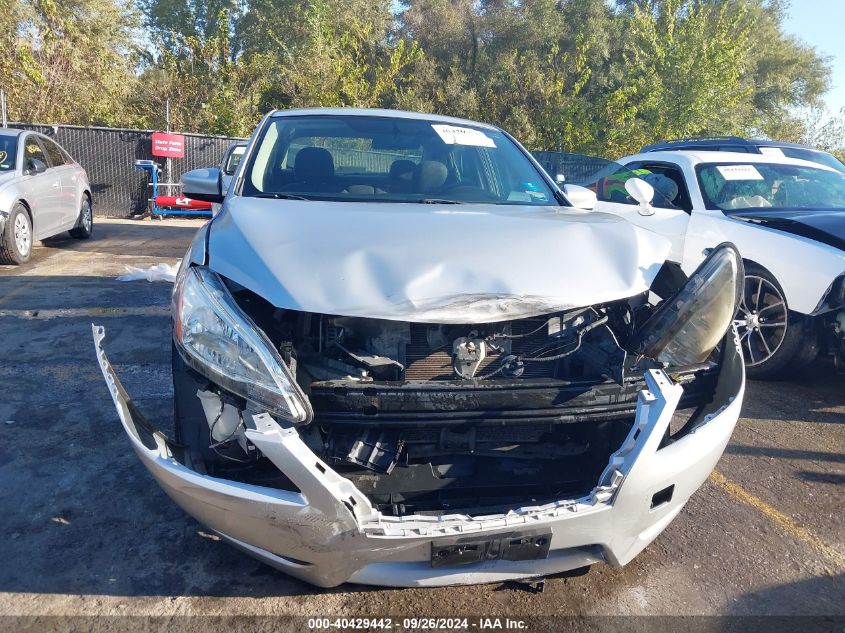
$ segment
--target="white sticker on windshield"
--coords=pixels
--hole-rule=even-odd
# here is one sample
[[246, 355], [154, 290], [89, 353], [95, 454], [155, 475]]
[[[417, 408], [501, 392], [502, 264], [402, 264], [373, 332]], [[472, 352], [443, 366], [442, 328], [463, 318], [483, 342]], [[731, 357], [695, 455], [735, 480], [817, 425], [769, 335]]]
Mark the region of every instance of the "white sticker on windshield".
[[785, 155], [781, 148], [774, 147], [760, 147], [759, 150], [761, 154], [765, 155], [782, 157], [786, 156]]
[[445, 144], [454, 145], [461, 145], [487, 147], [496, 147], [494, 141], [481, 131], [474, 129], [456, 126], [441, 124], [432, 124], [432, 128], [438, 134]]
[[234, 148], [232, 154], [235, 155], [243, 155], [245, 152], [246, 147], [244, 147], [239, 146]]
[[719, 172], [726, 181], [747, 180], [765, 180], [759, 172], [753, 165], [721, 165], [716, 167]]

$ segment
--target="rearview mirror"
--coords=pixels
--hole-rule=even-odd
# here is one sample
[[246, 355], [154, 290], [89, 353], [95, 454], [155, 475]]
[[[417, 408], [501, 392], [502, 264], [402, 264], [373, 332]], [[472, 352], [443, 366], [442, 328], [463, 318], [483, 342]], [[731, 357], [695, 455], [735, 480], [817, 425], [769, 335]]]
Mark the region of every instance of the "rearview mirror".
[[46, 163], [39, 159], [32, 158], [28, 162], [28, 170], [30, 174], [37, 174], [44, 173], [48, 168]]
[[181, 184], [183, 195], [192, 199], [216, 203], [222, 203], [225, 195], [222, 189], [222, 174], [219, 168], [203, 168], [190, 171], [182, 175]]
[[593, 210], [597, 202], [597, 194], [593, 191], [585, 187], [573, 184], [564, 184], [562, 189], [566, 197], [574, 207], [585, 210]]
[[651, 205], [655, 192], [654, 188], [644, 180], [635, 177], [630, 179], [625, 182], [625, 188], [627, 192], [638, 204], [638, 212], [642, 215], [647, 216], [654, 215], [655, 211]]

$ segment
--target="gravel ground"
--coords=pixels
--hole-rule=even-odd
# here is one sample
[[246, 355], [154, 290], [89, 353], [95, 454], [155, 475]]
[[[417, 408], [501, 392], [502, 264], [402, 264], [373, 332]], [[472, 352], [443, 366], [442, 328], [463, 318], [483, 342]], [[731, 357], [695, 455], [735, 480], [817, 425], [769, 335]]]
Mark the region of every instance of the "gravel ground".
[[[181, 257], [200, 222], [192, 220], [126, 221], [100, 219], [90, 242], [55, 238], [36, 248], [31, 262], [22, 267], [0, 267], [0, 382], [4, 396], [0, 402], [0, 533], [0, 615], [266, 615], [417, 616], [754, 615], [836, 615], [840, 631], [845, 613], [845, 530], [842, 523], [845, 492], [845, 378], [822, 363], [790, 382], [750, 382], [742, 417], [718, 469], [666, 531], [632, 563], [620, 570], [598, 564], [588, 574], [548, 579], [543, 593], [533, 593], [518, 585], [493, 585], [457, 588], [384, 590], [349, 585], [322, 591], [281, 574], [237, 552], [207, 533], [164, 495], [129, 449], [94, 357], [90, 322], [106, 325], [106, 349], [125, 386], [148, 417], [167, 427], [172, 395], [169, 372], [169, 283], [115, 282], [126, 266], [172, 263]], [[206, 630], [198, 618], [195, 629]]]

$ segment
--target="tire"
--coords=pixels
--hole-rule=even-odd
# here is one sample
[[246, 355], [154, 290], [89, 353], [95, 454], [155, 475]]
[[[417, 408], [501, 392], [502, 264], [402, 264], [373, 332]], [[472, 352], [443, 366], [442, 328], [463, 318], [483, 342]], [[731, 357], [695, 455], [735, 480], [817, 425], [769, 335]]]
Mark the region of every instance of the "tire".
[[77, 222], [77, 226], [69, 231], [71, 237], [78, 239], [89, 239], [93, 231], [93, 214], [91, 200], [87, 195], [83, 195], [81, 207]]
[[817, 333], [812, 318], [790, 310], [781, 286], [770, 272], [759, 266], [747, 264], [742, 301], [737, 314], [739, 334], [748, 378], [756, 379], [771, 379], [780, 378], [801, 368], [813, 361], [818, 353]]
[[30, 260], [33, 241], [32, 223], [24, 204], [18, 203], [13, 206], [7, 219], [4, 231], [0, 238], [0, 264], [21, 264]]

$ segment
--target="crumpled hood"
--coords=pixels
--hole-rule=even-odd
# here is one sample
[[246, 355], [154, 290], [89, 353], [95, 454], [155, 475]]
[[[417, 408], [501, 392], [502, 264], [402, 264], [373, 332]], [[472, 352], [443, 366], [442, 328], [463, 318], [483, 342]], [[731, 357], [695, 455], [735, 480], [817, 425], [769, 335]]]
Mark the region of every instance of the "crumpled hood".
[[798, 210], [768, 211], [756, 209], [753, 210], [729, 213], [731, 218], [753, 223], [777, 230], [808, 238], [840, 249], [845, 250], [845, 211], [837, 210]]
[[496, 206], [479, 204], [439, 205], [297, 201], [233, 197], [226, 202], [227, 210], [211, 223], [208, 251], [210, 268], [249, 289], [280, 308], [327, 314], [433, 323], [481, 323], [521, 318], [630, 297], [648, 289], [669, 251], [669, 241], [614, 216], [553, 207]]

